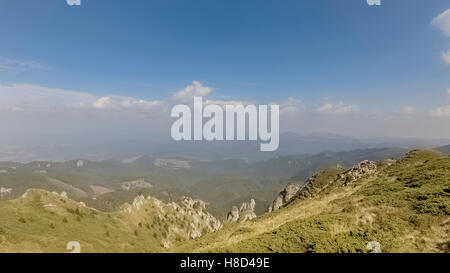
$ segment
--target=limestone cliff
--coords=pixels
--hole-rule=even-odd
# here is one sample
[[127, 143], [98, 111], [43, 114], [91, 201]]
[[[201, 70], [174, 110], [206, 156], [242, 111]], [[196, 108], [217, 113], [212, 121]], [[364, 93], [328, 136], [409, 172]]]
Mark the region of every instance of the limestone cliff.
[[312, 197], [314, 196], [327, 187], [332, 184], [339, 184], [345, 185], [350, 184], [356, 180], [366, 175], [374, 174], [377, 170], [377, 164], [372, 161], [365, 160], [356, 165], [351, 168], [330, 177], [323, 172], [317, 173], [311, 177], [303, 184], [289, 183], [279, 194], [269, 207], [268, 212], [276, 210], [288, 204], [296, 199], [302, 199]]
[[128, 223], [138, 226], [144, 223], [162, 223], [164, 229], [164, 239], [161, 243], [166, 247], [172, 246], [175, 240], [178, 241], [182, 239], [191, 239], [199, 237], [207, 233], [214, 232], [220, 229], [223, 224], [206, 210], [206, 204], [201, 200], [197, 200], [187, 197], [182, 197], [179, 202], [175, 202], [165, 203], [151, 196], [145, 197], [141, 195], [135, 198], [131, 204], [125, 203], [121, 208], [122, 216], [126, 218]]
[[251, 199], [249, 203], [245, 202], [239, 207], [233, 206], [231, 211], [228, 213], [227, 217], [226, 222], [230, 223], [237, 222], [243, 222], [256, 218], [255, 209], [255, 207], [256, 203], [254, 199]]

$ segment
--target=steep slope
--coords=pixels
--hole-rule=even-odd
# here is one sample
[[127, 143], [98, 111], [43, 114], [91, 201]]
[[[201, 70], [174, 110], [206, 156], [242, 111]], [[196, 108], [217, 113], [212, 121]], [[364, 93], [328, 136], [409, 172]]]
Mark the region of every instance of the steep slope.
[[316, 172], [325, 168], [332, 167], [349, 167], [361, 161], [366, 160], [375, 161], [392, 158], [401, 158], [408, 150], [400, 148], [374, 148], [372, 149], [364, 149], [341, 152], [325, 152], [312, 156], [308, 158], [309, 168], [300, 169], [299, 172], [292, 176], [292, 179], [299, 181], [303, 181], [308, 178]]
[[311, 196], [317, 194], [321, 189], [334, 182], [334, 181], [343, 169], [339, 168], [330, 168], [328, 169], [322, 170], [315, 174], [310, 177], [309, 179], [302, 183], [290, 182], [278, 195], [268, 208], [268, 212], [274, 211], [290, 203], [301, 195], [304, 196]]
[[448, 252], [450, 243], [450, 157], [428, 151], [413, 151], [397, 162], [378, 162], [377, 171], [348, 179], [349, 172], [339, 174], [332, 179], [316, 179], [333, 183], [322, 183], [315, 194], [308, 196], [299, 195], [285, 207], [247, 222], [230, 225], [215, 233], [206, 235], [198, 239], [185, 242], [172, 250], [178, 252], [190, 251], [199, 252], [368, 252], [367, 245], [370, 241], [380, 242], [382, 252]]
[[80, 243], [83, 252], [160, 252], [177, 242], [198, 237], [208, 232], [217, 231], [222, 224], [206, 211], [204, 202], [185, 197], [178, 203], [165, 203], [155, 198], [139, 196], [130, 204], [124, 204], [118, 212], [106, 213], [87, 207], [81, 202], [76, 202], [68, 198], [63, 194], [41, 190], [30, 189], [21, 197], [15, 200], [0, 202], [0, 252], [68, 252], [65, 247], [69, 241], [76, 241]]

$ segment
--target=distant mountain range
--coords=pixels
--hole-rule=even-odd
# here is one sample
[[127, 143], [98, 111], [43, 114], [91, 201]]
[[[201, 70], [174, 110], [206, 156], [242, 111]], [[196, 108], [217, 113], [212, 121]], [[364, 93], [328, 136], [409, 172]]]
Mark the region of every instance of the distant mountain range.
[[322, 168], [339, 166], [348, 167], [364, 159], [375, 160], [401, 157], [407, 150], [399, 148], [376, 148], [372, 149], [363, 149], [346, 152], [324, 152], [314, 155], [278, 156], [265, 160], [253, 162], [237, 159], [228, 159], [212, 161], [206, 161], [176, 157], [157, 157], [143, 156], [127, 162], [116, 160], [93, 161], [85, 160], [73, 160], [61, 162], [37, 161], [28, 163], [0, 162], [0, 187], [11, 190], [0, 198], [6, 200], [21, 196], [28, 188], [36, 188], [59, 192], [64, 191], [73, 199], [98, 209], [109, 211], [117, 209], [122, 203], [132, 201], [134, 197], [141, 194], [153, 196], [167, 202], [174, 201], [185, 195], [201, 199], [210, 204], [210, 210], [216, 217], [223, 218], [232, 206], [254, 198], [256, 202], [256, 214], [263, 213], [276, 194], [292, 179], [300, 183]]
[[205, 141], [182, 141], [178, 142], [174, 141], [168, 136], [161, 136], [149, 139], [128, 139], [124, 138], [119, 141], [107, 142], [102, 141], [98, 143], [71, 145], [58, 144], [53, 146], [45, 145], [40, 146], [28, 144], [24, 146], [15, 146], [7, 145], [0, 146], [0, 161], [6, 161], [29, 162], [38, 160], [59, 161], [65, 161], [75, 158], [97, 161], [112, 158], [120, 160], [129, 161], [141, 156], [154, 157], [179, 157], [193, 159], [201, 161], [207, 160], [212, 161], [235, 159], [252, 162], [265, 160], [278, 156], [317, 154], [323, 152], [337, 152], [361, 149], [395, 147], [409, 150], [416, 149], [429, 149], [450, 144], [450, 140], [444, 139], [389, 138], [385, 137], [375, 138], [360, 138], [328, 134], [299, 134], [286, 132], [280, 135], [280, 145], [278, 150], [273, 152], [260, 152], [259, 143], [248, 141], [215, 141], [211, 142]]

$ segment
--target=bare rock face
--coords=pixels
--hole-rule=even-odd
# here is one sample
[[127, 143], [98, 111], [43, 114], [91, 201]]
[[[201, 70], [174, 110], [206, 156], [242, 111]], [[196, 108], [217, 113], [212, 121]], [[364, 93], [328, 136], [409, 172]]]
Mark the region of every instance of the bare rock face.
[[295, 199], [306, 199], [315, 196], [330, 185], [338, 183], [343, 186], [350, 184], [366, 175], [370, 175], [377, 172], [377, 166], [376, 162], [366, 160], [339, 174], [335, 177], [327, 181], [320, 183], [315, 183], [320, 173], [318, 173], [312, 176], [302, 185], [289, 183], [283, 191], [281, 191], [277, 197], [269, 207], [268, 212], [274, 211], [290, 203]]
[[127, 218], [129, 222], [133, 223], [138, 226], [144, 222], [149, 223], [164, 223], [166, 235], [164, 239], [161, 243], [164, 247], [170, 247], [177, 238], [190, 239], [196, 238], [206, 234], [219, 230], [222, 226], [221, 222], [218, 220], [206, 210], [206, 203], [201, 200], [193, 199], [189, 197], [182, 197], [179, 202], [174, 202], [166, 203], [156, 198], [150, 196], [146, 197], [141, 195], [136, 197], [131, 204], [126, 203], [121, 208], [122, 215]]
[[197, 238], [206, 233], [210, 233], [219, 230], [222, 226], [221, 222], [218, 220], [206, 210], [206, 204], [204, 201], [197, 199], [192, 199], [189, 197], [182, 197], [181, 206], [178, 207], [176, 203], [168, 203], [173, 207], [177, 210], [177, 209], [184, 215], [188, 215], [192, 218], [190, 225], [192, 229], [190, 233], [190, 238]]
[[302, 187], [301, 185], [292, 183], [289, 183], [278, 195], [277, 197], [268, 208], [268, 212], [270, 212], [278, 209], [291, 201]]
[[76, 163], [77, 168], [82, 168], [84, 165], [84, 161], [82, 160], [78, 160]]
[[2, 187], [0, 189], [0, 198], [1, 198], [10, 194], [11, 194], [12, 190], [12, 188], [8, 188]]
[[341, 180], [344, 184], [345, 185], [349, 184], [362, 177], [365, 175], [374, 174], [377, 170], [377, 166], [375, 162], [366, 160], [361, 162], [357, 165], [346, 171], [340, 174], [339, 174], [337, 179]]
[[[319, 174], [315, 174], [309, 178], [305, 183], [303, 187], [299, 190], [296, 196], [296, 198], [300, 199], [304, 199], [309, 198], [314, 196], [322, 190], [322, 189], [328, 185], [326, 185], [323, 187], [317, 187], [316, 182], [316, 180]], [[330, 184], [334, 182], [334, 180], [332, 180], [328, 183]]]
[[256, 216], [255, 211], [254, 213], [256, 203], [254, 199], [251, 199], [249, 203], [245, 202], [239, 208], [235, 206], [233, 206], [231, 211], [228, 213], [226, 221], [229, 223], [238, 222], [243, 222], [256, 218]]
[[227, 218], [227, 222], [237, 222], [239, 219], [240, 212], [238, 207], [234, 206], [233, 206], [230, 212], [228, 213]]

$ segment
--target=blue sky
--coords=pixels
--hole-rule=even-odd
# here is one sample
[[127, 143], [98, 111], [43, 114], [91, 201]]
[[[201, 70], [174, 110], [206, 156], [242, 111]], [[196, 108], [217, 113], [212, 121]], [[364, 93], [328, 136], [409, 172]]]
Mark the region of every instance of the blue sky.
[[[60, 106], [76, 106], [80, 114], [85, 105], [111, 110], [114, 105], [138, 107], [140, 112], [173, 102], [174, 96], [183, 90], [206, 91], [209, 99], [265, 103], [277, 102], [290, 114], [302, 108], [298, 113], [304, 120], [304, 125], [298, 115], [284, 118], [286, 130], [323, 131], [344, 134], [433, 137], [450, 137], [450, 33], [450, 4], [448, 0], [382, 0], [382, 6], [368, 6], [365, 0], [264, 1], [200, 0], [169, 1], [119, 0], [82, 0], [82, 6], [68, 6], [65, 0], [0, 0], [0, 108], [12, 110], [0, 117], [7, 125], [31, 105], [38, 105], [40, 110], [46, 107], [54, 111]], [[323, 114], [336, 114], [340, 117], [321, 116]], [[157, 115], [166, 115], [167, 107]], [[308, 127], [313, 119], [316, 125]], [[353, 114], [351, 118], [342, 114]], [[31, 114], [28, 121], [33, 124]], [[354, 127], [346, 126], [350, 121]]]
[[81, 6], [68, 6], [64, 0], [41, 1], [1, 0], [0, 32], [2, 39], [0, 46], [0, 57], [16, 60], [30, 60], [49, 67], [47, 69], [18, 74], [2, 72], [0, 79], [2, 83], [30, 83], [105, 95], [112, 93], [149, 99], [165, 99], [173, 92], [196, 80], [213, 87], [216, 95], [253, 100], [259, 98], [266, 100], [275, 100], [281, 97], [298, 96], [304, 100], [330, 96], [355, 103], [371, 103], [385, 101], [387, 96], [395, 102], [409, 98], [411, 103], [424, 100], [425, 94], [438, 97], [450, 84], [450, 71], [441, 60], [439, 52], [450, 44], [429, 21], [450, 7], [448, 0], [418, 1], [385, 0], [380, 7], [369, 6], [362, 0], [332, 1], [328, 0], [312, 1], [163, 1], [83, 0]]

